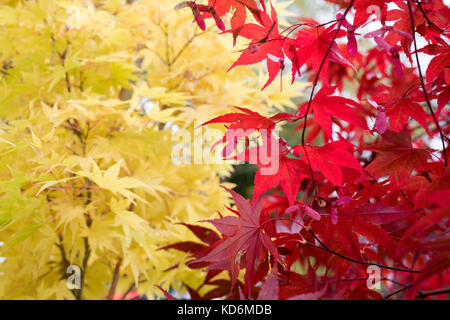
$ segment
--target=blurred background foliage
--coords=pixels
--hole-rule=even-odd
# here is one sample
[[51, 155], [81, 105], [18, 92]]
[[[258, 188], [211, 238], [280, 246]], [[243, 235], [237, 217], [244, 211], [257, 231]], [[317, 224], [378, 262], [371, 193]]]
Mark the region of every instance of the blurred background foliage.
[[[5, 258], [0, 265], [0, 297], [6, 299], [102, 299], [114, 293], [137, 289], [139, 294], [161, 294], [154, 284], [178, 290], [187, 284], [193, 287], [202, 282], [203, 273], [183, 267], [188, 255], [175, 250], [157, 250], [174, 242], [195, 240], [194, 234], [176, 222], [195, 222], [212, 218], [230, 202], [228, 194], [220, 188], [232, 170], [230, 165], [206, 164], [175, 165], [171, 161], [173, 133], [184, 129], [193, 137], [195, 126], [216, 116], [235, 111], [234, 106], [248, 107], [264, 115], [296, 107], [305, 86], [301, 81], [284, 87], [281, 93], [278, 80], [261, 92], [266, 77], [263, 64], [251, 68], [242, 66], [226, 73], [246, 43], [241, 42], [233, 49], [231, 36], [219, 36], [214, 27], [202, 33], [193, 22], [190, 10], [174, 11], [174, 0], [96, 0], [72, 0], [4, 1], [0, 3], [0, 154], [0, 256]], [[239, 184], [240, 192], [249, 196], [253, 168], [239, 165], [230, 181]], [[81, 266], [83, 291], [70, 291], [66, 285], [68, 265]], [[274, 1], [281, 19], [291, 16], [285, 2]], [[212, 137], [205, 136], [206, 142], [211, 143]]]

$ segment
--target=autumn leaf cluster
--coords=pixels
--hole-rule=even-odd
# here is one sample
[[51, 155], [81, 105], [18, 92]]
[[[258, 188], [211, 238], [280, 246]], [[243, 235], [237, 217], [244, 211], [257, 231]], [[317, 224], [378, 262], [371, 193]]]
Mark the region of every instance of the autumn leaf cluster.
[[[206, 271], [204, 282], [198, 287], [187, 286], [192, 299], [334, 299], [445, 298], [449, 292], [450, 274], [450, 240], [448, 232], [450, 212], [450, 182], [448, 158], [450, 60], [449, 54], [450, 8], [441, 1], [387, 0], [353, 0], [327, 1], [335, 10], [336, 19], [321, 22], [300, 14], [287, 28], [280, 26], [277, 10], [270, 1], [211, 0], [203, 4], [190, 1], [179, 4], [175, 9], [190, 7], [196, 24], [202, 29], [209, 25], [233, 36], [233, 40], [246, 39], [239, 56], [229, 68], [234, 71], [247, 65], [265, 65], [268, 75], [263, 90], [283, 81], [283, 74], [290, 73], [291, 83], [306, 77], [312, 84], [308, 99], [289, 112], [280, 112], [269, 117], [250, 107], [236, 109], [207, 121], [204, 125], [223, 123], [228, 130], [239, 134], [227, 134], [217, 144], [223, 147], [223, 156], [248, 162], [257, 166], [252, 200], [231, 191], [236, 206], [209, 222], [213, 226], [196, 234], [200, 242], [177, 247], [176, 243], [164, 249], [191, 252], [190, 268]], [[264, 172], [267, 166], [258, 155], [262, 149], [277, 152], [278, 170], [269, 174]], [[284, 124], [296, 125], [295, 138], [275, 135]], [[375, 271], [380, 287], [371, 286]], [[239, 144], [246, 146], [244, 151], [236, 151]], [[226, 273], [230, 280], [217, 278]], [[218, 18], [227, 23], [224, 28]]]

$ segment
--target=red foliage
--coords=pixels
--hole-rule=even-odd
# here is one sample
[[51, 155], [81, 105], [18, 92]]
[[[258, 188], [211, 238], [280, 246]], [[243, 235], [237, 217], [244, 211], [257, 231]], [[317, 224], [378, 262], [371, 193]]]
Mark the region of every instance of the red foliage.
[[[450, 285], [450, 173], [448, 169], [449, 113], [446, 109], [450, 96], [450, 9], [442, 1], [388, 0], [327, 0], [342, 9], [331, 22], [320, 23], [308, 18], [298, 18], [304, 22], [279, 30], [277, 15], [273, 6], [251, 0], [210, 0], [206, 6], [187, 1], [176, 7], [190, 7], [200, 28], [205, 29], [205, 20], [212, 18], [223, 32], [221, 17], [231, 12], [231, 29], [224, 31], [252, 40], [231, 68], [266, 61], [269, 78], [263, 89], [284, 69], [286, 59], [292, 63], [292, 81], [305, 66], [306, 77], [313, 82], [310, 98], [291, 114], [280, 113], [268, 118], [246, 108], [238, 108], [239, 112], [224, 115], [204, 123], [226, 123], [228, 132], [217, 144], [224, 143], [223, 157], [244, 160], [259, 166], [251, 203], [230, 189], [237, 209], [233, 215], [209, 221], [220, 233], [201, 227], [186, 225], [204, 243], [182, 242], [162, 248], [180, 250], [193, 254], [188, 266], [207, 269], [205, 282], [197, 289], [188, 288], [192, 299], [209, 299], [223, 297], [230, 299], [375, 299], [390, 298], [421, 299], [445, 299]], [[290, 146], [284, 138], [273, 135], [277, 124], [282, 121], [299, 122], [300, 144]], [[261, 150], [275, 153], [279, 165], [274, 172], [263, 173], [271, 165], [260, 158]], [[383, 285], [377, 290], [369, 285], [372, 278], [368, 267], [379, 268], [377, 280]], [[380, 19], [382, 28], [362, 35], [362, 27]], [[372, 41], [373, 48], [363, 49], [357, 40], [364, 37]], [[245, 140], [245, 151], [232, 156], [240, 140]], [[250, 146], [250, 134], [258, 133], [260, 141], [257, 146]], [[222, 271], [230, 272], [230, 280], [213, 280]], [[214, 288], [200, 296], [199, 290], [209, 284]], [[429, 64], [421, 61], [419, 53], [431, 56]], [[337, 95], [336, 89], [351, 95], [354, 99]], [[440, 150], [430, 144], [431, 139], [441, 142]], [[336, 43], [337, 38], [343, 38], [347, 45]], [[240, 269], [245, 269], [245, 277], [239, 278]], [[419, 48], [418, 39], [427, 44]], [[346, 82], [351, 84], [351, 90], [345, 88]], [[228, 134], [240, 129], [240, 134]]]

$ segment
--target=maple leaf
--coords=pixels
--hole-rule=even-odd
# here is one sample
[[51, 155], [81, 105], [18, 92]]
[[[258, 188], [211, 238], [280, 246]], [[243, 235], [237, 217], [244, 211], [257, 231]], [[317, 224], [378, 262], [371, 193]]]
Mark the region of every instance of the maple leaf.
[[280, 154], [278, 170], [273, 174], [264, 174], [262, 168], [270, 166], [271, 164], [265, 166], [261, 166], [256, 173], [254, 178], [253, 201], [254, 202], [258, 201], [261, 196], [268, 190], [274, 187], [276, 187], [279, 183], [288, 200], [290, 205], [293, 205], [296, 199], [300, 186], [302, 180], [310, 176], [308, 166], [301, 160], [289, 158], [282, 154]]
[[271, 14], [270, 18], [265, 11], [260, 11], [260, 16], [261, 18], [260, 25], [253, 23], [245, 24], [240, 30], [239, 35], [245, 38], [252, 40], [247, 50], [243, 51], [237, 61], [228, 70], [240, 65], [251, 65], [266, 60], [268, 70], [269, 78], [262, 88], [262, 90], [268, 86], [275, 78], [278, 73], [284, 66], [284, 55], [282, 46], [283, 42], [278, 30], [278, 22], [276, 12], [271, 5]]
[[[327, 28], [321, 27], [318, 28], [314, 27], [300, 31], [296, 35], [295, 42], [298, 48], [297, 53], [298, 65], [302, 66], [306, 61], [310, 61], [313, 68], [317, 73], [324, 57], [333, 38], [335, 31], [335, 24], [334, 24]], [[324, 84], [328, 85], [327, 74], [328, 66], [330, 61], [341, 64], [344, 66], [350, 67], [356, 70], [354, 66], [344, 57], [337, 44], [333, 42], [329, 53], [323, 64], [320, 74], [320, 77]], [[336, 38], [339, 38], [345, 35], [345, 31], [341, 30], [338, 33]]]
[[349, 293], [347, 297], [345, 298], [348, 300], [379, 300], [383, 299], [383, 297], [379, 292], [366, 288], [358, 288]]
[[178, 223], [188, 228], [191, 232], [201, 240], [206, 243], [210, 245], [211, 245], [219, 240], [220, 238], [218, 234], [212, 230], [204, 227], [190, 224], [186, 223]]
[[[347, 82], [354, 83], [354, 75], [355, 73], [353, 69], [350, 69], [345, 66], [341, 64], [330, 61], [327, 73], [327, 77], [329, 84], [337, 87], [338, 91], [342, 93], [344, 89], [344, 84], [349, 83]], [[347, 45], [340, 43], [338, 45], [344, 56], [346, 58], [354, 64], [356, 63], [363, 64], [363, 56], [361, 53], [355, 52], [355, 56], [351, 56], [348, 52]], [[310, 74], [310, 79], [314, 80], [314, 74]], [[362, 79], [358, 81], [362, 82]]]
[[[312, 100], [309, 112], [313, 112], [314, 118], [325, 132], [327, 134], [328, 138], [332, 140], [332, 123], [333, 121], [332, 116], [338, 118], [356, 126], [366, 129], [367, 127], [365, 123], [358, 114], [355, 109], [360, 109], [360, 104], [350, 99], [338, 96], [331, 96], [335, 91], [336, 87], [322, 87], [317, 93]], [[301, 117], [305, 115], [308, 103], [304, 103], [300, 108], [298, 112], [298, 116]]]
[[[445, 106], [449, 104], [450, 98], [450, 86], [444, 86], [442, 90], [439, 94], [437, 99], [438, 103], [437, 114], [441, 114], [440, 113]], [[450, 69], [449, 67], [447, 73], [449, 73], [450, 75]], [[448, 81], [450, 84], [450, 76], [448, 76], [449, 81]]]
[[427, 263], [422, 272], [411, 285], [406, 296], [407, 299], [412, 299], [415, 295], [419, 287], [422, 282], [434, 275], [445, 272], [446, 270], [450, 269], [450, 256], [448, 250], [442, 253], [438, 253], [433, 255], [429, 262]]
[[351, 220], [353, 230], [357, 233], [365, 237], [370, 241], [371, 241], [375, 244], [381, 245], [383, 249], [390, 253], [392, 256], [394, 253], [394, 245], [392, 240], [387, 231], [381, 227], [375, 224], [369, 222], [360, 217], [356, 216], [357, 217], [350, 217], [350, 222]]
[[226, 144], [221, 154], [224, 158], [230, 156], [237, 146], [239, 139], [245, 139], [256, 130], [260, 130], [264, 135], [269, 134], [275, 127], [277, 123], [282, 120], [286, 120], [289, 121], [296, 118], [294, 116], [288, 113], [279, 113], [268, 118], [246, 108], [235, 107], [243, 113], [231, 113], [221, 116], [219, 116], [202, 124], [202, 126], [215, 123], [230, 123], [225, 134], [222, 139], [217, 141], [211, 146], [211, 151], [220, 143]]
[[159, 248], [157, 249], [160, 250], [164, 250], [173, 249], [188, 253], [198, 253], [205, 249], [206, 248], [204, 245], [190, 241], [182, 241], [184, 242], [179, 242]]
[[275, 263], [274, 264], [271, 271], [269, 275], [262, 285], [258, 296], [258, 300], [278, 300], [279, 291], [278, 270], [278, 265], [279, 264]]
[[[244, 161], [260, 166], [254, 178], [254, 186], [252, 203], [256, 203], [263, 194], [268, 190], [280, 184], [281, 188], [287, 197], [290, 205], [294, 204], [302, 179], [308, 177], [310, 172], [308, 167], [305, 163], [298, 159], [288, 158], [287, 154], [291, 153], [295, 156], [299, 156], [282, 138], [277, 140], [269, 131], [262, 134], [263, 145], [250, 148], [232, 158], [235, 160]], [[287, 151], [282, 149], [287, 147]]]
[[[305, 296], [296, 297], [300, 294], [305, 294], [305, 295], [314, 293], [318, 288], [317, 275], [315, 269], [311, 265], [309, 259], [305, 260], [306, 274], [300, 274], [296, 272], [292, 271], [282, 270], [283, 280], [290, 280], [281, 282], [279, 296], [281, 300], [288, 299], [289, 301], [292, 297], [295, 301], [295, 299], [302, 300]], [[315, 298], [318, 299], [319, 297]]]
[[[385, 0], [327, 0], [348, 11], [353, 10], [353, 25], [339, 12], [336, 20], [321, 24], [310, 18], [300, 18], [301, 22], [279, 32], [277, 15], [272, 6], [269, 14], [263, 5], [246, 7], [247, 1], [208, 0], [214, 11], [203, 11], [203, 18], [215, 18], [213, 12], [224, 14], [235, 8], [228, 33], [250, 39], [250, 43], [231, 67], [266, 61], [269, 77], [263, 89], [284, 69], [286, 57], [292, 62], [292, 82], [300, 72], [301, 67], [306, 65], [307, 79], [315, 79], [314, 71], [322, 82], [322, 87], [308, 103], [302, 104], [294, 115], [280, 113], [273, 117], [265, 117], [246, 108], [213, 119], [205, 124], [224, 123], [228, 133], [212, 147], [224, 143], [222, 157], [245, 161], [260, 166], [255, 176], [252, 202], [235, 199], [237, 211], [230, 210], [237, 215], [210, 221], [224, 236], [207, 246], [186, 241], [167, 247], [189, 252], [197, 257], [197, 266], [210, 266], [209, 272], [227, 270], [231, 272], [231, 280], [222, 280], [208, 297], [224, 296], [229, 291], [227, 298], [302, 299], [336, 298], [341, 299], [382, 299], [381, 294], [365, 288], [365, 282], [340, 281], [344, 278], [359, 277], [371, 260], [383, 268], [415, 273], [419, 270], [403, 270], [403, 265], [427, 266], [424, 275], [412, 282], [413, 291], [428, 285], [441, 286], [443, 279], [434, 281], [446, 267], [448, 240], [440, 234], [449, 218], [448, 173], [443, 162], [432, 159], [428, 137], [416, 136], [414, 142], [407, 130], [410, 118], [416, 120], [430, 136], [427, 113], [420, 104], [426, 100], [437, 100], [437, 121], [448, 114], [444, 108], [449, 99], [448, 45], [445, 41], [448, 9], [441, 0], [428, 3]], [[415, 67], [407, 68], [399, 58], [404, 52], [411, 62], [412, 26], [429, 44], [419, 51], [433, 56], [426, 72], [427, 84]], [[304, 120], [300, 128], [306, 127], [306, 143], [292, 147], [282, 138], [276, 137], [273, 130], [279, 121], [293, 121]], [[375, 20], [370, 18], [374, 13], [381, 24], [380, 28], [365, 34], [365, 38], [373, 38], [378, 47], [359, 52], [355, 30]], [[336, 84], [341, 93], [348, 81], [356, 85], [358, 100], [364, 97], [370, 106], [335, 94], [335, 89], [327, 81]], [[296, 198], [303, 184], [305, 199], [316, 196], [310, 207]], [[288, 268], [279, 269], [275, 259], [269, 259], [276, 253], [284, 257]], [[307, 268], [305, 276], [289, 270], [297, 262]], [[231, 157], [240, 139], [246, 140], [245, 151]], [[246, 268], [244, 285], [234, 285], [241, 268]], [[367, 116], [376, 118], [372, 130], [368, 132], [366, 121]], [[255, 16], [255, 23], [245, 23], [247, 9]], [[309, 215], [312, 229], [304, 228], [304, 215]], [[448, 128], [433, 128], [433, 133], [447, 134]], [[325, 274], [319, 281], [317, 268], [325, 267]], [[339, 45], [334, 40], [345, 36], [348, 40]], [[318, 183], [302, 184], [304, 178], [310, 178]], [[324, 146], [313, 145], [318, 138], [324, 140]], [[357, 71], [353, 64], [358, 65], [358, 76], [351, 75], [351, 70]], [[265, 236], [275, 243], [264, 244]], [[382, 264], [387, 257], [392, 267]], [[420, 90], [420, 84], [427, 87], [427, 93]], [[193, 297], [202, 297], [189, 288]], [[305, 121], [307, 111], [314, 116]], [[252, 141], [258, 142], [256, 147], [249, 147]], [[272, 194], [262, 195], [279, 186]], [[250, 221], [251, 215], [257, 216], [257, 221]], [[373, 143], [373, 131], [378, 132]], [[358, 146], [358, 152], [354, 155], [354, 146]], [[314, 256], [314, 266], [308, 260]], [[255, 140], [250, 134], [259, 133]], [[258, 208], [261, 201], [265, 211]], [[411, 8], [414, 22], [410, 19]], [[272, 272], [267, 276], [271, 264]]]
[[284, 37], [282, 45], [283, 45], [283, 51], [287, 58], [291, 61], [292, 65], [291, 70], [292, 76], [291, 80], [291, 84], [293, 84], [295, 80], [296, 75], [301, 76], [300, 69], [301, 65], [297, 51], [297, 46], [296, 42], [292, 39], [288, 37]]
[[[317, 234], [321, 241], [323, 243], [332, 250], [336, 251], [353, 259], [362, 260], [361, 247], [358, 237], [353, 229], [353, 225], [349, 219], [340, 219], [336, 225], [333, 225], [330, 219], [322, 219], [319, 221], [315, 220], [312, 229], [319, 230]], [[349, 266], [348, 261], [339, 261], [347, 267]], [[334, 259], [334, 257], [326, 254], [326, 259]], [[334, 230], [331, 233], [327, 230]]]
[[317, 300], [325, 294], [328, 288], [328, 286], [326, 285], [321, 289], [319, 290], [314, 292], [306, 293], [299, 294], [289, 298], [288, 300]]
[[[345, 167], [357, 170], [362, 170], [361, 166], [349, 150], [351, 145], [344, 141], [336, 141], [327, 144], [321, 147], [304, 146], [295, 146], [294, 150], [299, 153], [305, 153], [305, 149], [308, 154], [313, 171], [317, 169], [332, 183], [338, 186], [342, 185], [342, 171], [341, 167]], [[306, 157], [301, 158], [306, 164], [308, 163]]]
[[443, 175], [435, 178], [431, 181], [434, 183], [424, 185], [419, 191], [416, 196], [417, 205], [424, 207], [438, 205], [443, 208], [450, 208], [450, 197], [447, 197], [446, 194], [450, 194], [450, 172], [447, 170], [445, 170]]
[[295, 117], [288, 113], [279, 113], [275, 115], [268, 118], [263, 116], [258, 113], [246, 108], [240, 107], [234, 107], [241, 111], [241, 113], [229, 113], [212, 119], [202, 124], [202, 126], [215, 123], [230, 123], [229, 129], [240, 129], [247, 130], [252, 129], [256, 130], [265, 129], [271, 129], [275, 128], [276, 121], [292, 119]]
[[427, 132], [429, 135], [428, 125], [426, 119], [427, 115], [422, 106], [418, 103], [414, 96], [410, 94], [405, 94], [392, 88], [381, 85], [379, 89], [379, 93], [372, 98], [380, 105], [385, 108], [386, 115], [389, 119], [389, 128], [393, 131], [402, 131], [403, 127], [408, 121], [410, 117], [417, 121]]
[[[412, 40], [411, 31], [411, 20], [409, 14], [408, 6], [406, 2], [401, 1], [395, 4], [400, 8], [387, 11], [386, 20], [389, 21], [397, 21], [390, 27], [391, 29], [386, 37], [386, 41], [391, 44], [395, 44], [404, 41], [403, 46], [405, 54], [409, 56], [409, 45]], [[425, 19], [423, 15], [417, 7], [413, 5], [412, 10], [416, 27], [424, 23]], [[405, 36], [407, 41], [405, 43]]]
[[344, 210], [340, 211], [340, 215], [350, 215], [357, 218], [359, 217], [369, 223], [376, 225], [380, 225], [390, 223], [394, 221], [398, 220], [406, 216], [412, 212], [398, 208], [395, 208], [382, 203], [383, 202], [378, 202], [374, 204], [365, 204], [354, 209], [350, 211], [348, 210]]
[[418, 51], [435, 56], [431, 60], [428, 66], [426, 73], [427, 81], [429, 85], [436, 79], [441, 72], [448, 73], [450, 69], [449, 65], [450, 57], [450, 46], [445, 43], [438, 43], [434, 44], [431, 44]]
[[260, 222], [261, 208], [260, 202], [253, 205], [240, 195], [233, 191], [225, 188], [230, 192], [233, 197], [237, 211], [232, 210], [238, 216], [228, 216], [218, 219], [205, 221], [214, 225], [225, 237], [213, 245], [211, 250], [204, 256], [196, 260], [196, 262], [208, 262], [212, 263], [207, 269], [223, 269], [230, 270], [232, 283], [231, 287], [233, 288], [237, 278], [240, 267], [241, 256], [245, 255], [245, 266], [246, 270], [245, 279], [245, 294], [252, 285], [256, 270], [256, 266], [264, 257], [267, 251], [279, 261], [280, 257], [271, 239], [264, 231]]
[[[450, 218], [450, 210], [447, 208], [439, 208], [432, 211], [420, 219], [408, 229], [404, 236], [405, 237], [411, 234], [416, 233], [417, 237], [417, 232], [424, 233], [430, 228], [434, 229], [436, 224], [440, 222], [441, 220]], [[442, 194], [447, 197], [450, 195], [450, 191]]]
[[410, 133], [409, 135], [405, 128], [403, 131], [399, 133], [388, 130], [382, 136], [383, 138], [382, 142], [363, 148], [378, 153], [377, 157], [365, 168], [370, 174], [376, 178], [379, 178], [388, 174], [389, 174], [391, 180], [397, 187], [408, 180], [413, 170], [420, 171], [427, 171], [427, 161], [430, 152], [428, 150], [415, 148], [412, 146]]
[[[326, 134], [322, 129], [319, 123], [313, 118], [308, 118], [307, 121], [307, 129], [308, 129], [306, 133], [305, 140], [306, 143], [311, 144], [317, 139], [322, 139], [327, 142], [328, 138]], [[299, 121], [299, 125], [296, 127], [295, 131], [299, 131], [303, 130], [304, 124], [304, 119], [303, 121]]]
[[384, 24], [386, 13], [386, 5], [387, 0], [354, 0], [355, 15], [354, 22], [356, 24], [363, 23], [367, 22], [368, 18], [373, 14], [380, 13], [381, 22], [384, 26]]

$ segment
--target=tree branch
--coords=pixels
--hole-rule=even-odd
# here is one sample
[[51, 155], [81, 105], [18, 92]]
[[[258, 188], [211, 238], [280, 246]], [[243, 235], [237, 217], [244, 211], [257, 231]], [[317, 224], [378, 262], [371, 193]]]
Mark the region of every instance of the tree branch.
[[106, 299], [108, 300], [112, 300], [113, 296], [114, 296], [115, 292], [120, 276], [120, 267], [122, 262], [122, 258], [121, 260], [120, 256], [116, 264], [114, 271], [110, 289]]
[[429, 24], [433, 26], [439, 30], [440, 32], [445, 33], [449, 31], [444, 29], [443, 29], [438, 26], [432, 21], [430, 19], [425, 12], [420, 1], [415, 0], [415, 2], [418, 6], [422, 14], [428, 23]]
[[135, 287], [135, 282], [133, 281], [124, 293], [121, 299], [121, 300], [125, 300], [128, 295]]
[[372, 265], [377, 266], [381, 268], [397, 271], [413, 273], [421, 273], [421, 271], [408, 269], [392, 267], [386, 266], [378, 263], [374, 263], [366, 261], [362, 261], [347, 257], [343, 255], [328, 248], [317, 236], [311, 229], [307, 230], [312, 234], [314, 238], [318, 241], [321, 246], [317, 246], [311, 243], [307, 242], [306, 244], [310, 246], [318, 248], [326, 251], [342, 258], [348, 261], [364, 265]]
[[[360, 281], [364, 281], [370, 278], [364, 277], [358, 277], [356, 278], [343, 278], [319, 282], [322, 284], [326, 284], [341, 282], [345, 282]], [[404, 287], [406, 285], [397, 281], [393, 279], [387, 278], [381, 278], [380, 281], [387, 281]]]
[[412, 286], [411, 283], [410, 285], [406, 285], [406, 286], [397, 290], [392, 293], [391, 293], [383, 298], [383, 300], [385, 300], [391, 297], [408, 289]]
[[91, 251], [90, 247], [87, 236], [86, 238], [85, 236], [84, 241], [85, 253], [83, 259], [81, 272], [80, 277], [80, 289], [76, 291], [76, 292], [75, 296], [77, 300], [82, 300], [82, 295], [84, 287], [85, 277], [87, 266]]
[[[61, 254], [62, 260], [61, 262], [62, 264], [60, 272], [64, 275], [62, 276], [66, 276], [67, 270], [67, 269], [71, 264], [68, 259], [66, 253], [63, 243], [63, 237], [60, 233], [58, 236], [59, 240], [59, 243], [56, 243], [56, 245], [59, 249]], [[78, 299], [78, 294], [77, 290], [70, 290], [73, 295], [76, 298], [74, 299]], [[46, 274], [43, 277], [42, 275], [43, 278]]]
[[421, 299], [425, 298], [429, 296], [443, 294], [449, 294], [450, 292], [450, 287], [440, 289], [427, 291], [419, 291], [416, 296], [417, 299]]
[[[321, 71], [329, 54], [331, 50], [335, 40], [339, 32], [343, 22], [347, 15], [353, 5], [354, 0], [351, 0], [343, 15], [338, 19], [339, 21], [336, 31], [334, 34], [325, 54], [321, 62], [318, 70], [314, 79], [313, 85], [305, 114], [303, 129], [301, 137], [301, 143], [311, 171], [311, 178], [314, 183], [314, 173], [312, 167], [310, 159], [305, 147], [305, 134], [307, 123], [308, 115], [312, 102], [314, 96], [315, 90], [317, 86]], [[314, 185], [316, 189], [315, 183]]]
[[416, 60], [420, 81], [423, 92], [425, 96], [427, 105], [429, 110], [438, 129], [440, 136], [442, 144], [445, 167], [448, 167], [446, 151], [444, 137], [442, 130], [432, 108], [423, 77], [420, 63], [418, 53], [417, 43], [415, 35], [415, 24], [414, 17], [410, 0], [407, 0], [408, 9], [410, 18], [411, 26], [411, 32], [412, 34]]

